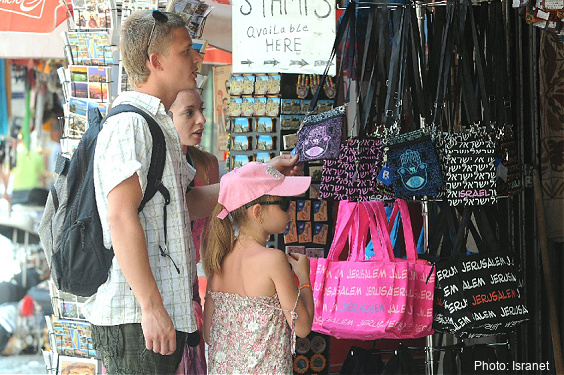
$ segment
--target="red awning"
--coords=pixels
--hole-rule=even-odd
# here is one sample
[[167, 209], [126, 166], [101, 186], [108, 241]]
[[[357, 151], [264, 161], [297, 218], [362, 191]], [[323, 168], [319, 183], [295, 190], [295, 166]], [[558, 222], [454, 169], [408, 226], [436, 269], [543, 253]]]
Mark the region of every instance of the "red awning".
[[50, 33], [67, 18], [66, 8], [63, 1], [57, 0], [8, 0], [6, 1], [0, 1], [0, 31], [9, 32], [46, 33]]

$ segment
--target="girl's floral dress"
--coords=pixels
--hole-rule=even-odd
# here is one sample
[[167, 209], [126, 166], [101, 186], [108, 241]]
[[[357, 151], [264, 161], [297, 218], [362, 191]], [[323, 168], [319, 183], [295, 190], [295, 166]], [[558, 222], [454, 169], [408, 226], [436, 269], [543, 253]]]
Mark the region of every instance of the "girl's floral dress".
[[[292, 355], [295, 338], [294, 332], [288, 325], [277, 294], [271, 297], [244, 297], [234, 294], [219, 292], [209, 292], [215, 305], [210, 332], [210, 343], [208, 355], [208, 374], [240, 373], [251, 374], [292, 374]], [[292, 315], [295, 323], [295, 306]]]

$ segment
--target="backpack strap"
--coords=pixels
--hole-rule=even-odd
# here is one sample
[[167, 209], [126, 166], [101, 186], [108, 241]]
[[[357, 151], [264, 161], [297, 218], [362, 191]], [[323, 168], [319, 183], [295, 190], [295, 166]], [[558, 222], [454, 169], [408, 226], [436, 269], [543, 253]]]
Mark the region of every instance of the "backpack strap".
[[[162, 178], [166, 156], [166, 142], [161, 128], [151, 116], [141, 109], [132, 105], [126, 104], [120, 104], [110, 110], [108, 114], [103, 120], [101, 126], [109, 117], [125, 112], [133, 112], [142, 116], [146, 121], [152, 136], [153, 142], [150, 165], [147, 178], [147, 184], [145, 193], [138, 209], [138, 213], [142, 211], [148, 201], [150, 201], [158, 191], [162, 194], [165, 200], [165, 212], [167, 206], [170, 202], [170, 194], [168, 190], [162, 183]], [[165, 216], [165, 224], [166, 222], [166, 214]]]
[[[104, 119], [100, 126], [111, 116], [124, 112], [133, 112], [139, 114], [146, 120], [153, 139], [153, 144], [149, 169], [147, 179], [147, 184], [144, 196], [138, 208], [138, 213], [142, 211], [148, 201], [152, 199], [158, 190], [166, 201], [163, 207], [164, 240], [165, 248], [167, 245], [167, 206], [170, 202], [170, 194], [168, 190], [162, 182], [162, 178], [166, 156], [166, 142], [161, 128], [151, 116], [141, 109], [132, 105], [126, 104], [121, 104], [112, 108]], [[180, 270], [170, 255], [163, 250], [161, 246], [158, 246], [162, 256], [169, 257], [173, 264], [180, 275]]]

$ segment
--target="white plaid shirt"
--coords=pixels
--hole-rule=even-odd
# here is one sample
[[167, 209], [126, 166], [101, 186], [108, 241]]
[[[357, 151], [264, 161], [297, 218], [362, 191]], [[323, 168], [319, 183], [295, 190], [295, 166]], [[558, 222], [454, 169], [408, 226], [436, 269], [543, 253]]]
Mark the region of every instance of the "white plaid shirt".
[[[192, 306], [192, 284], [196, 270], [195, 253], [185, 195], [190, 181], [194, 178], [195, 170], [187, 164], [181, 150], [179, 137], [171, 119], [166, 113], [163, 105], [158, 98], [138, 92], [126, 92], [117, 97], [112, 105], [131, 104], [144, 110], [154, 118], [163, 131], [166, 143], [166, 160], [162, 181], [170, 192], [171, 200], [167, 208], [167, 231], [168, 253], [180, 270], [179, 274], [170, 258], [161, 256], [159, 250], [159, 244], [164, 248], [163, 197], [159, 192], [148, 202], [139, 216], [146, 237], [150, 266], [161, 294], [164, 305], [172, 320], [176, 330], [191, 333], [197, 329]], [[94, 165], [94, 176], [97, 204], [102, 225], [105, 247], [111, 247], [111, 238], [107, 219], [107, 195], [115, 187], [137, 172], [142, 191], [145, 191], [152, 147], [152, 138], [149, 128], [142, 116], [138, 114], [124, 112], [108, 119], [98, 137]], [[124, 276], [116, 259], [114, 258], [109, 278], [85, 304], [83, 309], [86, 317], [92, 324], [106, 326], [141, 322], [141, 308]]]

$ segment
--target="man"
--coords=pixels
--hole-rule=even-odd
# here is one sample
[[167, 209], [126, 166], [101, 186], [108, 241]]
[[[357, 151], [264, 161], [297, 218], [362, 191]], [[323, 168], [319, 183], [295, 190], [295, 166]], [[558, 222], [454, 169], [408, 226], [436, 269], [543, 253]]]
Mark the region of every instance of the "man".
[[[113, 107], [123, 103], [135, 105], [152, 116], [163, 130], [166, 142], [166, 160], [162, 181], [170, 193], [170, 202], [166, 211], [166, 221], [163, 211], [164, 199], [158, 192], [139, 214], [137, 210], [145, 191], [153, 139], [142, 116], [134, 113], [121, 113], [108, 119], [98, 137], [95, 154], [94, 175], [97, 204], [104, 232], [105, 246], [114, 248], [115, 256], [108, 279], [85, 304], [84, 313], [92, 325], [92, 334], [95, 348], [100, 351], [107, 374], [147, 373], [160, 374], [174, 373], [182, 356], [186, 334], [197, 331], [192, 308], [192, 281], [196, 271], [195, 251], [190, 231], [190, 221], [209, 215], [217, 202], [219, 188], [218, 184], [190, 189], [188, 185], [196, 172], [183, 159], [178, 133], [167, 113], [179, 92], [196, 87], [196, 69], [202, 58], [194, 49], [184, 20], [176, 14], [154, 11], [138, 11], [131, 14], [122, 24], [120, 48], [123, 63], [128, 75], [129, 82], [135, 91], [122, 93], [113, 103]], [[276, 158], [272, 164], [285, 173], [300, 173], [300, 169], [291, 169], [297, 158]]]

